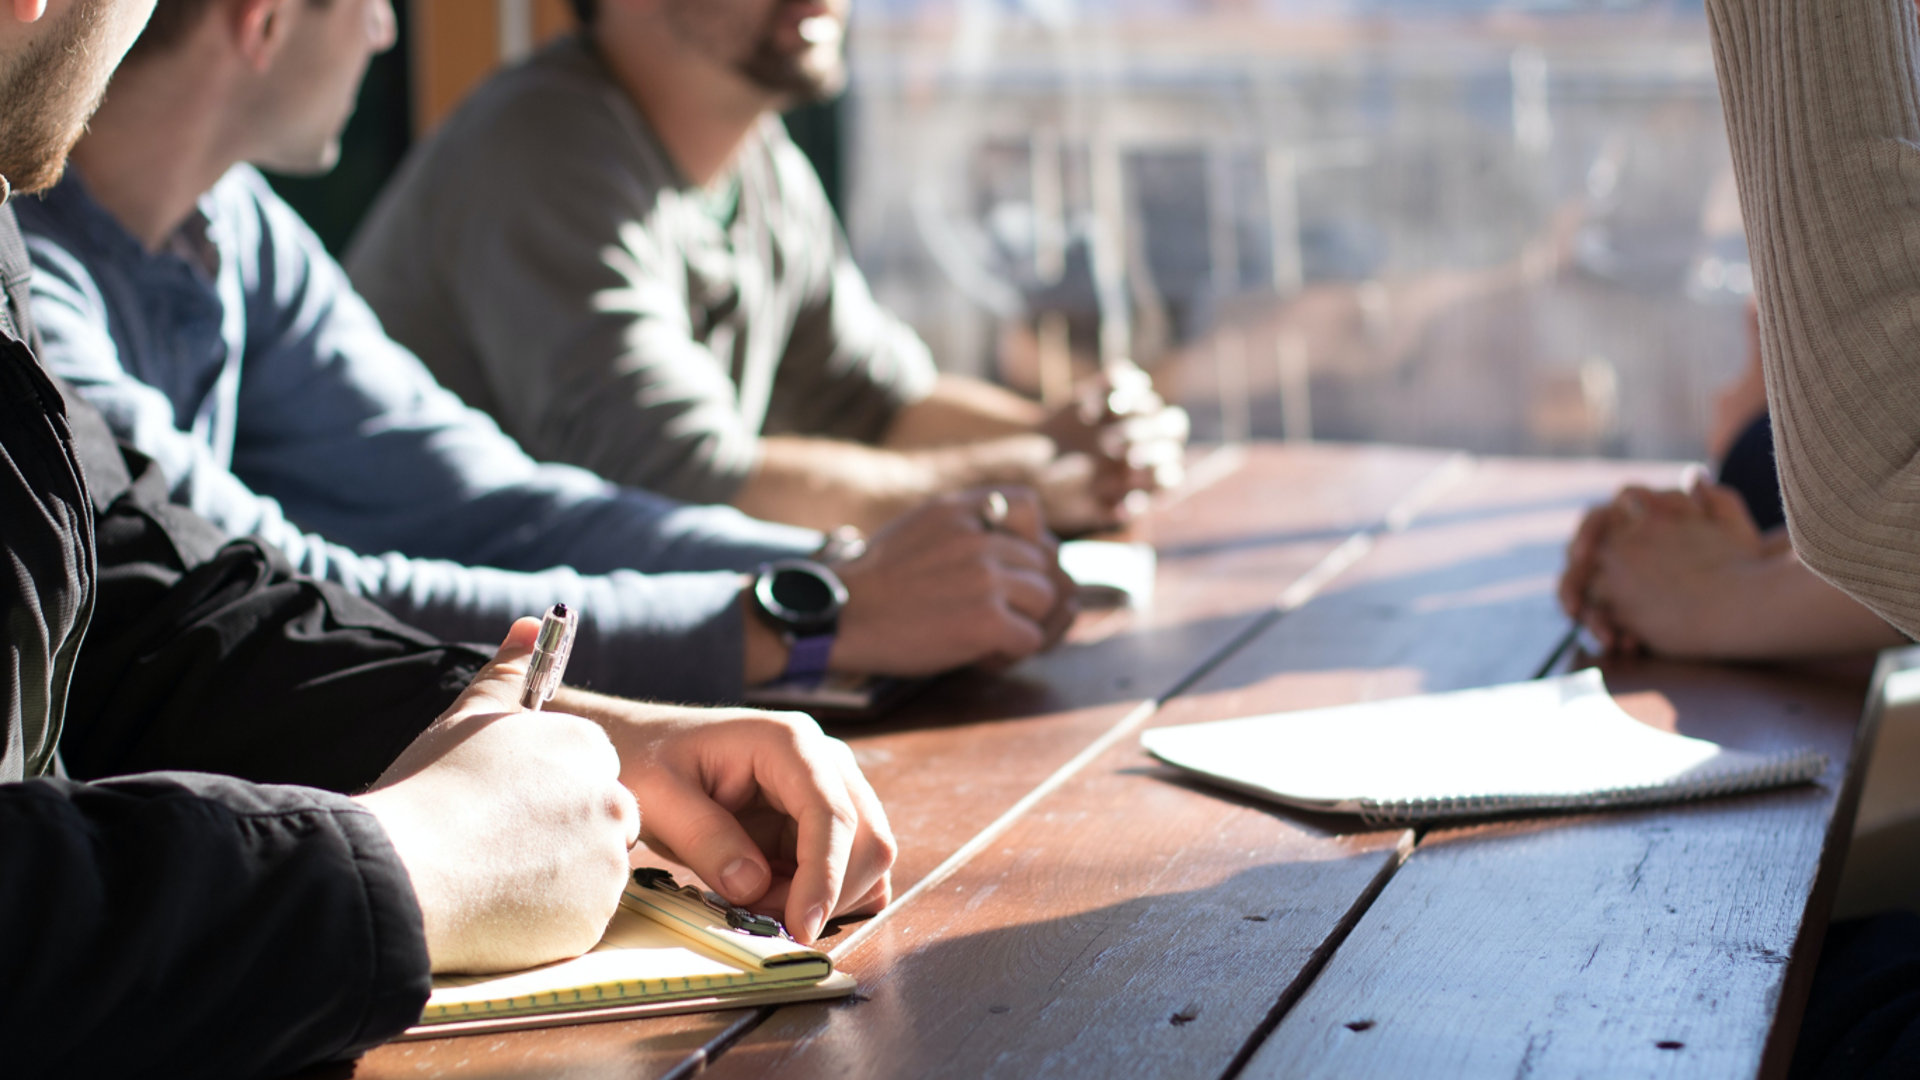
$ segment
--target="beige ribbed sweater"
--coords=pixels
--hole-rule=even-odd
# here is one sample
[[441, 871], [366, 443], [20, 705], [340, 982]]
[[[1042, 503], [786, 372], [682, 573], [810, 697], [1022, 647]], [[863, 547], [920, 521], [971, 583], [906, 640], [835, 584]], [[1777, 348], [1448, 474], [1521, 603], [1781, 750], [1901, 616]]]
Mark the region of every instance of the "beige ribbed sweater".
[[1722, 90], [1760, 301], [1766, 380], [1792, 540], [1806, 564], [1911, 635], [1920, 634], [1920, 86], [1920, 37], [1911, 0], [1707, 0]]

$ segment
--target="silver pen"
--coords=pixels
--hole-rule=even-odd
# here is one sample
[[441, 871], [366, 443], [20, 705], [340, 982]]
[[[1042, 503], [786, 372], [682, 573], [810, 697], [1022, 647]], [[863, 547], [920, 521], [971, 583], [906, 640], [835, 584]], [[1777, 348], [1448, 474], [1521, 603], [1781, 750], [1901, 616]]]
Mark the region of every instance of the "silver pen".
[[554, 695], [561, 685], [577, 626], [577, 614], [562, 603], [557, 603], [548, 610], [542, 621], [533, 653], [529, 660], [524, 686], [520, 702], [522, 708], [538, 712]]

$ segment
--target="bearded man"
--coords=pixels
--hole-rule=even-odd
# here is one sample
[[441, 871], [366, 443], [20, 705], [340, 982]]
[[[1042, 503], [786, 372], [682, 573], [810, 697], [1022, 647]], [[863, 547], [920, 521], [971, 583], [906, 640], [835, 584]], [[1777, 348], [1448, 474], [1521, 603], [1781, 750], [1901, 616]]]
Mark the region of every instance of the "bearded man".
[[841, 51], [847, 0], [574, 0], [583, 30], [483, 86], [411, 159], [360, 231], [348, 270], [391, 334], [414, 350], [446, 386], [493, 417], [534, 454], [691, 502], [732, 505], [760, 518], [823, 528], [851, 524], [870, 529], [937, 493], [1002, 482], [1036, 487], [1054, 529], [1070, 533], [1117, 523], [1135, 493], [1172, 477], [1186, 437], [1185, 413], [1165, 406], [1139, 372], [1056, 412], [985, 382], [938, 374], [924, 344], [870, 296], [811, 165], [790, 141], [775, 112], [835, 95], [847, 79]]

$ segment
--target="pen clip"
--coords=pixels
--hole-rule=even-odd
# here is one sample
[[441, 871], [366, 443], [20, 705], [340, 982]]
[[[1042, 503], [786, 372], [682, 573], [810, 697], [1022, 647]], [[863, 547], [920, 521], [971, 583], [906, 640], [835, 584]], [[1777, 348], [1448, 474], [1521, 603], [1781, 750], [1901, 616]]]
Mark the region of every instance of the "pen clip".
[[728, 904], [715, 894], [709, 893], [694, 885], [678, 885], [669, 871], [656, 868], [638, 868], [633, 871], [632, 880], [639, 886], [674, 895], [679, 895], [699, 903], [737, 932], [756, 937], [776, 937], [793, 940], [782, 923], [777, 919]]

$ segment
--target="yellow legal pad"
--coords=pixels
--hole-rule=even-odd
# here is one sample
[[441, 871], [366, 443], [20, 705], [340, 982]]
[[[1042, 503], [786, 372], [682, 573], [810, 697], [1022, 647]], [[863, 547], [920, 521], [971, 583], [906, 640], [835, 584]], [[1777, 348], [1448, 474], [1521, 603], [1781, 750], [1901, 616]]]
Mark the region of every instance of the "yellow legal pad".
[[471, 1031], [553, 1025], [841, 996], [855, 989], [854, 979], [835, 971], [827, 954], [783, 937], [754, 936], [731, 928], [721, 913], [685, 894], [630, 882], [600, 944], [580, 957], [505, 975], [438, 976], [420, 1022], [405, 1037], [439, 1036]]

